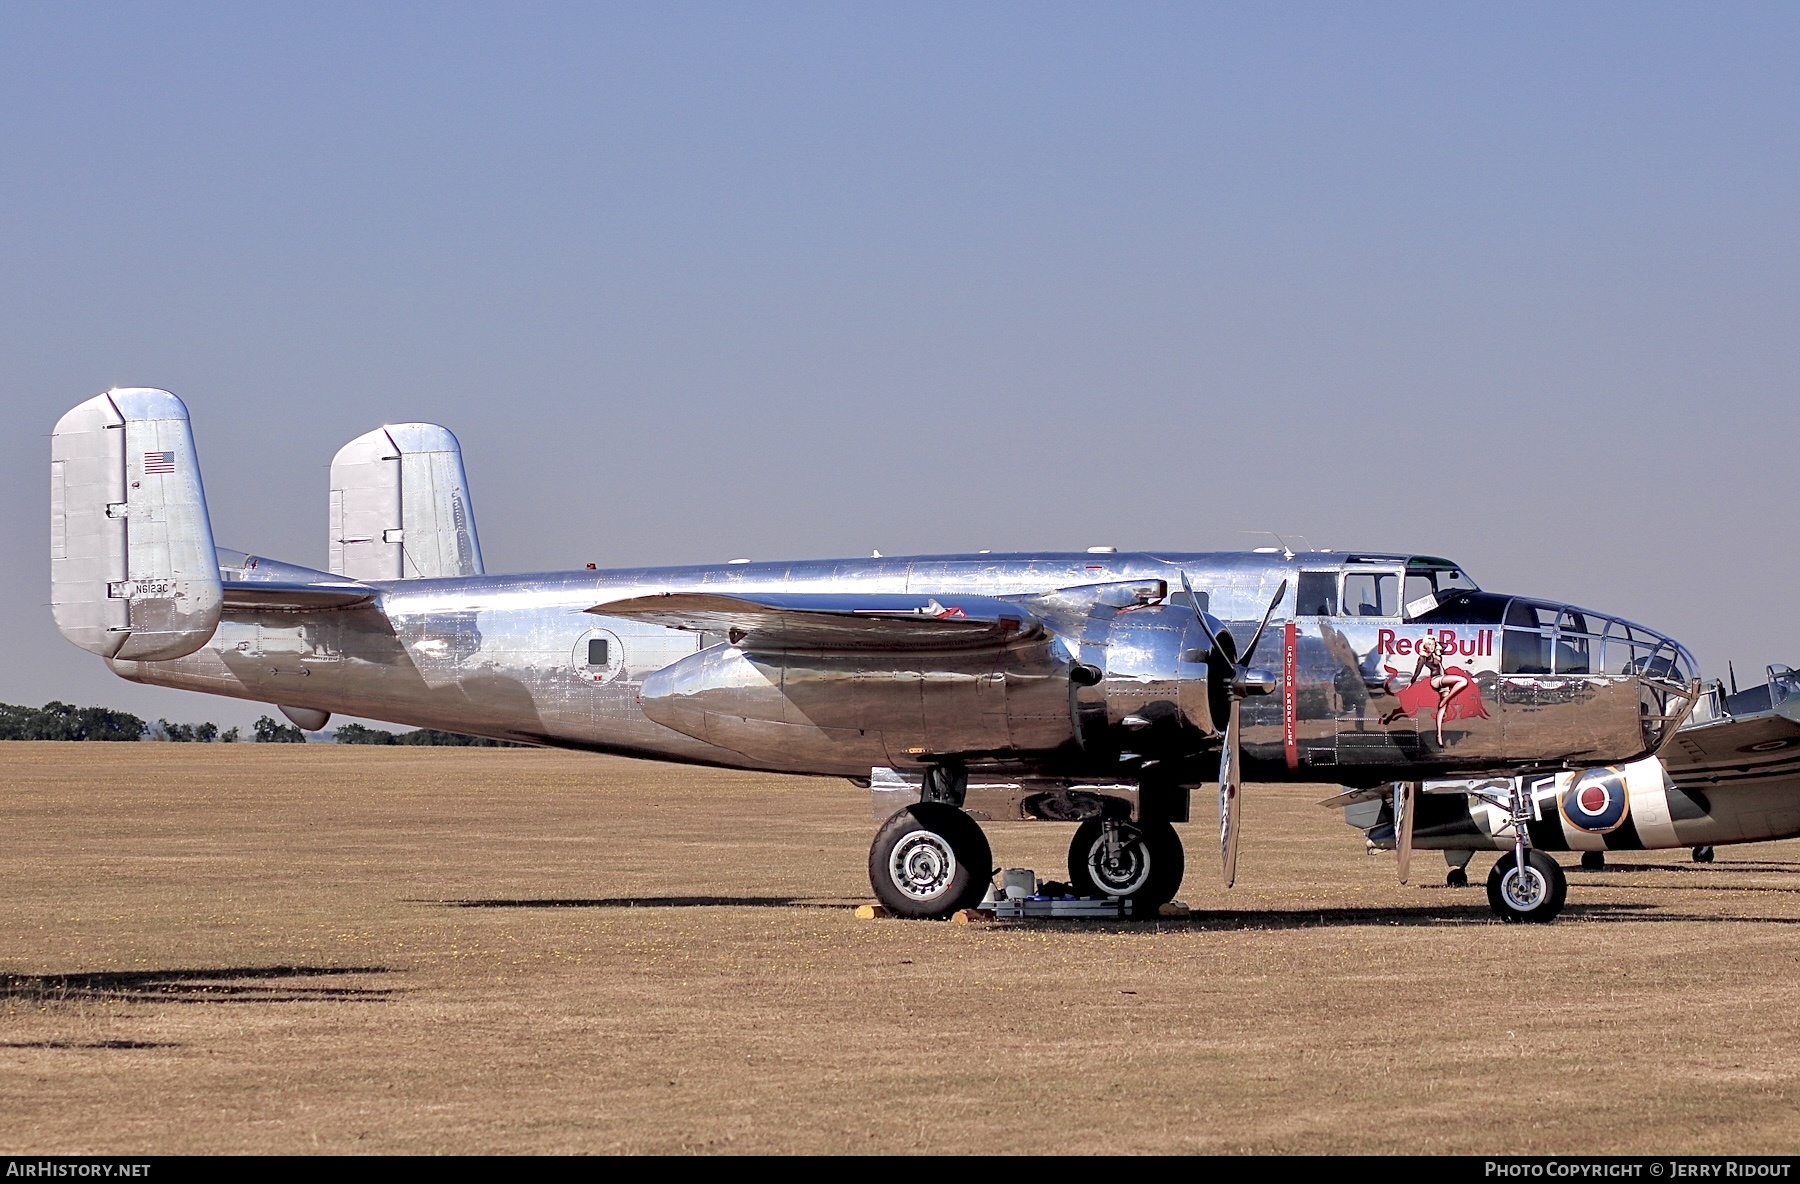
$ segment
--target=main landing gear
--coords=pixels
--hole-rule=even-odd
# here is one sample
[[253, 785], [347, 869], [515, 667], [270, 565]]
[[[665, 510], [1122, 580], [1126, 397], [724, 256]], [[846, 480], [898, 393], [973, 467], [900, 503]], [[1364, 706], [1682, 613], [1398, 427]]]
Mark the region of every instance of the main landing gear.
[[1184, 849], [1172, 825], [1165, 821], [1144, 821], [1138, 824], [1117, 820], [1090, 819], [1079, 826], [1069, 849], [1069, 881], [1078, 896], [1116, 897], [1133, 902], [1133, 915], [1142, 916], [1173, 900], [1184, 875]]
[[926, 801], [898, 810], [877, 832], [869, 854], [870, 881], [880, 903], [895, 917], [941, 919], [980, 903], [993, 877], [992, 849], [979, 825], [958, 807], [947, 803]]
[[[950, 801], [926, 800], [899, 810], [880, 827], [869, 850], [870, 882], [880, 903], [895, 917], [941, 919], [980, 903], [991, 881], [993, 864], [990, 846], [978, 823]], [[1173, 825], [1163, 820], [1130, 821], [1091, 819], [1079, 825], [1069, 851], [1069, 882], [1077, 895], [1118, 898], [1131, 901], [1135, 916], [1153, 915], [1159, 906], [1173, 899], [1184, 875], [1184, 850]]]

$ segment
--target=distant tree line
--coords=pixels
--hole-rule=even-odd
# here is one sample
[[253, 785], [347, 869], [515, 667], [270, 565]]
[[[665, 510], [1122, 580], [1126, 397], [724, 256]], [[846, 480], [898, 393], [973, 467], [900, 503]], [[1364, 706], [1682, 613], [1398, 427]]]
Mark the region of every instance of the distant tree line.
[[[152, 726], [133, 714], [99, 707], [79, 707], [53, 700], [41, 709], [0, 703], [0, 740], [101, 741], [162, 741], [183, 743], [240, 742], [241, 731], [236, 726], [222, 731], [215, 723], [175, 724], [160, 718]], [[522, 745], [430, 729], [420, 729], [399, 734], [348, 722], [336, 730], [336, 742], [350, 744], [501, 747], [518, 747]], [[301, 729], [264, 714], [251, 727], [255, 743], [305, 743], [307, 734]]]
[[336, 728], [336, 742], [340, 744], [505, 747], [527, 747], [515, 742], [501, 741], [432, 729], [421, 729], [399, 733], [395, 733], [354, 723], [345, 723]]
[[106, 741], [139, 741], [146, 731], [145, 721], [135, 715], [98, 707], [81, 708], [53, 700], [41, 709], [0, 703], [0, 739], [11, 740]]

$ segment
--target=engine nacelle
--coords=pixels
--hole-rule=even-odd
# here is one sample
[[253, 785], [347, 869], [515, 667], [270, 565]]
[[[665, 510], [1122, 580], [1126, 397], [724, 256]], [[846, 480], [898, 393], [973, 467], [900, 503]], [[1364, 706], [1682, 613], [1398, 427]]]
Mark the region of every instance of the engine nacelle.
[[[1092, 752], [1126, 748], [1163, 753], [1194, 751], [1220, 731], [1226, 708], [1222, 679], [1214, 677], [1217, 664], [1206, 661], [1209, 643], [1192, 611], [1182, 605], [1150, 604], [1117, 609], [1098, 607], [1088, 616], [1079, 647], [1081, 663], [1101, 676], [1076, 687], [1074, 709], [1081, 743]], [[1227, 646], [1230, 638], [1215, 620], [1209, 625]]]
[[1044, 638], [991, 652], [911, 654], [875, 653], [751, 652], [730, 644], [715, 645], [648, 676], [640, 692], [643, 711], [654, 722], [774, 768], [867, 777], [872, 766], [915, 767], [947, 759], [1004, 760], [1069, 746], [1075, 737], [1070, 710], [1070, 664], [1056, 655], [1054, 638]]

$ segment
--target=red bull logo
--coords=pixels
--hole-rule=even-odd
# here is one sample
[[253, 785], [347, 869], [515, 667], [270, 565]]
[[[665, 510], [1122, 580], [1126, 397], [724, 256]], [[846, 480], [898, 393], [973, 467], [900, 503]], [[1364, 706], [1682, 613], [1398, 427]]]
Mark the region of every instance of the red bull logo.
[[[1459, 633], [1457, 629], [1447, 627], [1425, 632], [1424, 637], [1435, 641], [1437, 650], [1446, 658], [1459, 656], [1467, 658], [1493, 657], [1495, 629], [1488, 628]], [[1411, 656], [1419, 651], [1420, 638], [1399, 636], [1395, 629], [1383, 628], [1378, 631], [1378, 653], [1385, 655]]]

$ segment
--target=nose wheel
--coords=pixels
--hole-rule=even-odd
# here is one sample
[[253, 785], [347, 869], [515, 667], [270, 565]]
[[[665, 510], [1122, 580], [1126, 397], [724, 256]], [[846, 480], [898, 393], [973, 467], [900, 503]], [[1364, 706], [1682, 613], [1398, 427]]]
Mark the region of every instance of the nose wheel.
[[1069, 851], [1070, 885], [1081, 896], [1109, 896], [1132, 901], [1134, 915], [1143, 915], [1174, 899], [1184, 874], [1184, 850], [1174, 827], [1166, 821], [1147, 821], [1137, 824], [1123, 821], [1090, 819], [1079, 825]]
[[924, 919], [941, 919], [980, 903], [993, 875], [991, 848], [978, 824], [959, 808], [940, 802], [922, 802], [896, 812], [877, 832], [869, 854], [870, 883], [878, 900], [893, 916]]
[[1488, 877], [1487, 892], [1490, 906], [1496, 914], [1509, 923], [1544, 923], [1553, 920], [1563, 908], [1567, 889], [1566, 875], [1554, 860], [1536, 849], [1526, 848], [1522, 869], [1515, 852], [1507, 852], [1496, 864]]

